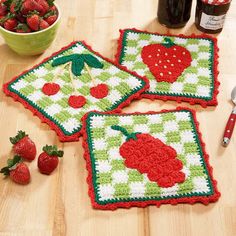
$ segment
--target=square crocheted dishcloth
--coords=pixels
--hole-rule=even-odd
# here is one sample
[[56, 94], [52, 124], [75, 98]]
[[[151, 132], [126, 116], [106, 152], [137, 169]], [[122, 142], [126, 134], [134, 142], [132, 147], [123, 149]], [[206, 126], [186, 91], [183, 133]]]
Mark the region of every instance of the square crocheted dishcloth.
[[[202, 140], [201, 135], [198, 129], [198, 123], [195, 116], [195, 112], [186, 108], [177, 108], [176, 110], [142, 113], [120, 114], [107, 114], [95, 112], [88, 113], [84, 118], [83, 134], [84, 138], [83, 147], [84, 145], [88, 174], [87, 180], [89, 187], [89, 193], [93, 207], [100, 209], [113, 210], [120, 207], [124, 208], [128, 208], [132, 206], [143, 207], [150, 205], [160, 206], [162, 204], [192, 203], [199, 202], [206, 204], [217, 201], [220, 195], [216, 186], [216, 182], [213, 178], [212, 171], [208, 161], [208, 156], [205, 150], [205, 145]], [[119, 151], [121, 146], [126, 140], [123, 134], [110, 127], [115, 125], [119, 125], [125, 128], [129, 133], [136, 132], [146, 133], [168, 145], [175, 149], [177, 153], [177, 157], [183, 164], [183, 172], [186, 176], [184, 182], [178, 183], [171, 187], [160, 187], [156, 182], [150, 181], [146, 174], [141, 174], [138, 170], [129, 168], [125, 165], [124, 160]]]
[[[31, 110], [33, 114], [37, 115], [40, 119], [54, 129], [59, 137], [60, 141], [77, 141], [81, 133], [81, 119], [87, 112], [95, 110], [100, 111], [108, 111], [119, 112], [123, 107], [128, 105], [133, 99], [137, 99], [144, 90], [148, 88], [148, 81], [139, 77], [136, 73], [128, 72], [123, 67], [113, 62], [94, 51], [84, 42], [74, 42], [44, 60], [39, 64], [17, 76], [3, 86], [3, 89], [5, 93], [24, 105], [26, 108]], [[91, 68], [91, 73], [98, 82], [106, 84], [109, 88], [109, 92], [107, 97], [101, 99], [97, 99], [91, 96], [90, 89], [93, 85], [87, 71], [83, 70], [80, 76], [75, 76], [75, 84], [77, 92], [86, 98], [87, 102], [84, 107], [75, 109], [68, 105], [68, 98], [73, 92], [73, 87], [69, 78], [69, 71], [64, 68], [61, 75], [56, 78], [55, 82], [60, 85], [60, 91], [56, 94], [52, 96], [47, 96], [42, 92], [42, 88], [45, 83], [49, 83], [54, 80], [58, 72], [58, 67], [53, 67], [52, 64], [55, 59], [63, 56], [67, 56], [73, 54], [87, 54], [92, 55], [104, 65], [102, 69], [98, 68]]]
[[[191, 104], [199, 104], [203, 107], [210, 105], [214, 106], [217, 105], [217, 98], [219, 83], [217, 79], [218, 75], [218, 53], [217, 40], [214, 38], [207, 35], [192, 35], [188, 36], [182, 35], [161, 35], [156, 33], [152, 33], [135, 29], [127, 29], [123, 30], [120, 30], [120, 38], [118, 44], [118, 51], [116, 57], [117, 62], [122, 65], [127, 67], [129, 70], [137, 72], [140, 76], [144, 76], [150, 80], [150, 88], [143, 93], [142, 97], [153, 99], [172, 100], [179, 102], [183, 101], [188, 102]], [[161, 82], [157, 82], [157, 81], [147, 65], [143, 62], [142, 53], [143, 48], [149, 45], [163, 44], [165, 37], [169, 39], [176, 45], [184, 48], [190, 52], [192, 60], [190, 65], [185, 69], [175, 82], [170, 83], [165, 81]], [[166, 67], [170, 74], [170, 66], [167, 62]], [[178, 69], [182, 61], [177, 66], [172, 64], [173, 67]], [[155, 64], [160, 68], [159, 65]]]

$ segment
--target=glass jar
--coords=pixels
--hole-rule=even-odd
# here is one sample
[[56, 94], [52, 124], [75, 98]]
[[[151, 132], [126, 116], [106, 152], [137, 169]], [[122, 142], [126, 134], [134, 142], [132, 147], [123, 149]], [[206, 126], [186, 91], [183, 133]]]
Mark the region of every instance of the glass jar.
[[229, 9], [231, 0], [197, 0], [197, 3], [195, 21], [196, 27], [203, 32], [208, 33], [218, 33], [222, 31], [225, 19], [228, 9]]
[[191, 12], [192, 0], [159, 0], [157, 16], [160, 23], [170, 28], [179, 28], [184, 27], [190, 18]]

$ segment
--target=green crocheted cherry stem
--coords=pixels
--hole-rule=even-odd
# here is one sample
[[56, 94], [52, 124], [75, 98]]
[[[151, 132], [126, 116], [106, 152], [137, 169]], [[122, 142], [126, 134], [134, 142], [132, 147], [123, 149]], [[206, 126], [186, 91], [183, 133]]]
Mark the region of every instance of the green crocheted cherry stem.
[[116, 125], [114, 125], [110, 127], [113, 128], [111, 129], [118, 131], [119, 131], [124, 135], [126, 136], [126, 141], [131, 140], [129, 139], [137, 140], [137, 134], [141, 134], [138, 132], [130, 133], [123, 127]]
[[165, 37], [164, 40], [165, 42], [161, 44], [167, 48], [169, 48], [176, 45], [175, 44], [170, 38]]
[[60, 57], [53, 60], [52, 65], [53, 67], [57, 66], [71, 62], [72, 66], [72, 73], [76, 76], [80, 76], [85, 66], [85, 62], [89, 67], [96, 68], [103, 68], [104, 65], [94, 56], [90, 54], [70, 54], [72, 55], [64, 56]]

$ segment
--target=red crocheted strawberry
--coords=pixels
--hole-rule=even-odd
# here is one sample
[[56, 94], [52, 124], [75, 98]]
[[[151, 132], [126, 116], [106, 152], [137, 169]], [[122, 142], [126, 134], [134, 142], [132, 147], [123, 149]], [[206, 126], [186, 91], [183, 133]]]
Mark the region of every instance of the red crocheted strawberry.
[[119, 126], [115, 125], [110, 128], [122, 132], [126, 137], [126, 142], [121, 145], [120, 150], [120, 155], [125, 159], [124, 164], [129, 168], [137, 169], [142, 174], [146, 173], [150, 180], [155, 182], [161, 187], [165, 188], [174, 186], [177, 183], [181, 183], [185, 181], [185, 175], [182, 171], [183, 165], [181, 161], [177, 158], [177, 154], [175, 150], [171, 147], [165, 144], [160, 140], [148, 134], [136, 133], [128, 133], [126, 129]]
[[151, 72], [155, 77], [158, 82], [167, 82], [172, 83], [176, 81], [178, 77], [182, 74], [185, 69], [191, 65], [192, 60], [190, 52], [184, 47], [175, 44], [168, 38], [164, 38], [165, 42], [161, 44], [153, 44], [143, 47], [141, 55], [143, 61], [148, 67]]

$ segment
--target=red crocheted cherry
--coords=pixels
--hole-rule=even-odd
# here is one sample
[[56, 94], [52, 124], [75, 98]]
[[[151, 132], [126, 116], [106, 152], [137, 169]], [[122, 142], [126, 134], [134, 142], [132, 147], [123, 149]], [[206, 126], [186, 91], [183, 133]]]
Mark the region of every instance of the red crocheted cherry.
[[109, 91], [109, 89], [107, 85], [102, 83], [103, 84], [98, 84], [97, 86], [90, 88], [90, 94], [94, 97], [98, 99], [101, 99], [107, 96]]
[[183, 165], [181, 161], [177, 158], [177, 154], [175, 150], [171, 147], [165, 144], [160, 140], [148, 134], [136, 133], [128, 133], [126, 129], [119, 126], [115, 125], [110, 128], [122, 132], [126, 137], [126, 142], [121, 145], [120, 150], [120, 155], [125, 159], [124, 164], [129, 168], [136, 169], [142, 174], [146, 173], [150, 181], [154, 181], [161, 187], [165, 188], [174, 186], [177, 183], [181, 183], [185, 181], [185, 175], [182, 171]]
[[80, 96], [72, 95], [71, 97], [70, 95], [68, 102], [69, 106], [73, 107], [74, 108], [79, 108], [83, 107], [86, 103], [86, 98], [84, 96]]
[[167, 82], [172, 83], [176, 81], [178, 77], [182, 74], [185, 69], [191, 65], [192, 60], [190, 52], [184, 47], [174, 44], [169, 38], [165, 38], [165, 42], [162, 44], [153, 44], [143, 47], [141, 55], [143, 61], [147, 66], [158, 82]]
[[42, 91], [44, 94], [49, 96], [54, 95], [58, 93], [60, 89], [60, 85], [56, 83], [45, 83], [43, 87], [42, 86]]

